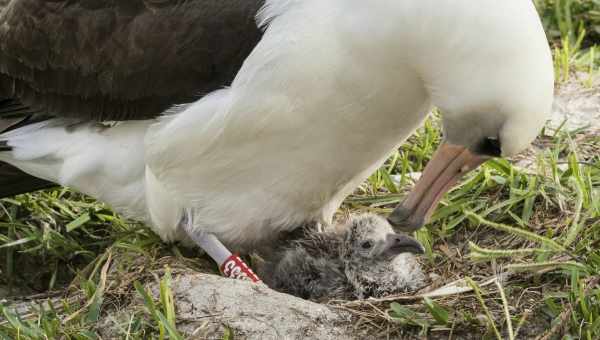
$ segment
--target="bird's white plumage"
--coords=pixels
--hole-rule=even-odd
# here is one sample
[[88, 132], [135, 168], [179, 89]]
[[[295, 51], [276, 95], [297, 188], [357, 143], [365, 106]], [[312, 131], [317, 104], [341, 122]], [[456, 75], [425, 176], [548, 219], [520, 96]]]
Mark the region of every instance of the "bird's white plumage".
[[[400, 84], [400, 89], [397, 80], [372, 69], [372, 65], [360, 62], [360, 55], [345, 52], [331, 17], [336, 7], [329, 3], [308, 1], [308, 6], [293, 7], [273, 19], [261, 43], [248, 58], [230, 88], [207, 98], [156, 127], [146, 138], [150, 143], [147, 160], [150, 170], [175, 196], [183, 199], [182, 204], [195, 207], [197, 220], [223, 240], [258, 241], [278, 228], [284, 230], [314, 219], [328, 223], [343, 198], [379, 165], [386, 157], [424, 118], [430, 106], [422, 89]], [[407, 79], [415, 75], [399, 70], [397, 77]], [[307, 16], [319, 30], [305, 24]], [[173, 142], [173, 135], [181, 142]]]
[[[198, 230], [210, 232], [229, 245], [250, 246], [275, 235], [275, 231], [293, 228], [311, 219], [328, 224], [341, 201], [381, 164], [392, 150], [404, 141], [425, 118], [433, 103], [443, 109], [445, 126], [453, 139], [452, 130], [501, 137], [504, 155], [511, 155], [524, 149], [537, 134], [551, 106], [553, 86], [551, 57], [542, 28], [532, 3], [524, 0], [482, 0], [475, 3], [470, 0], [372, 0], [269, 0], [258, 21], [269, 24], [263, 39], [247, 59], [230, 87], [216, 92], [185, 108], [182, 112], [151, 122], [125, 124], [116, 128], [110, 137], [91, 128], [77, 129], [77, 133], [54, 135], [52, 128], [41, 128], [38, 135], [60, 141], [54, 150], [47, 150], [44, 166], [40, 167], [40, 158], [18, 156], [32, 147], [25, 143], [18, 145], [12, 155], [1, 158], [43, 178], [53, 179], [104, 200], [118, 208], [131, 206], [124, 197], [131, 194], [131, 201], [144, 205], [145, 220], [150, 220], [161, 237], [170, 240], [184, 237], [177, 226], [183, 209], [193, 208]], [[73, 175], [56, 175], [56, 168]], [[136, 189], [129, 193], [123, 180]], [[83, 157], [83, 165], [71, 166]], [[137, 207], [133, 217], [140, 218]]]
[[131, 218], [148, 221], [144, 190], [144, 153], [143, 136], [147, 130], [150, 122], [136, 122], [120, 123], [109, 127], [94, 123], [79, 124], [65, 120], [56, 119], [39, 123], [0, 135], [0, 141], [6, 140], [14, 151], [0, 153], [0, 161], [8, 162], [37, 177], [76, 189], [112, 205], [115, 209]]

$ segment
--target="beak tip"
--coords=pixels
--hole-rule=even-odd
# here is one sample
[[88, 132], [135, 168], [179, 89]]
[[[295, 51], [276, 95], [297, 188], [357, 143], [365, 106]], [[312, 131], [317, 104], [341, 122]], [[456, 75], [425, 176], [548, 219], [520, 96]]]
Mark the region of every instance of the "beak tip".
[[412, 215], [412, 211], [403, 207], [404, 206], [399, 206], [389, 215], [387, 219], [390, 224], [397, 230], [404, 232], [412, 232], [417, 230], [421, 228], [424, 224], [424, 218], [416, 218]]
[[416, 255], [420, 255], [425, 254], [425, 248], [417, 241], [415, 239], [413, 243], [411, 243], [408, 253], [409, 252]]
[[420, 243], [418, 249], [416, 249], [415, 254], [420, 255], [425, 254], [425, 249]]
[[411, 237], [406, 235], [393, 234], [389, 236], [389, 245], [386, 250], [386, 254], [398, 255], [404, 253], [412, 253], [410, 254], [420, 255], [425, 253], [425, 249], [421, 243], [415, 239]]

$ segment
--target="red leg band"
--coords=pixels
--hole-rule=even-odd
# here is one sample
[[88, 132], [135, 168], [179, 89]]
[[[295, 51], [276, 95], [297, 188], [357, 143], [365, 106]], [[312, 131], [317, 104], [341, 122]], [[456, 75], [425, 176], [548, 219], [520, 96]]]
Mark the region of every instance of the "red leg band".
[[242, 259], [237, 255], [233, 254], [228, 258], [225, 261], [221, 266], [220, 269], [224, 277], [243, 280], [247, 280], [256, 283], [261, 281], [260, 279]]

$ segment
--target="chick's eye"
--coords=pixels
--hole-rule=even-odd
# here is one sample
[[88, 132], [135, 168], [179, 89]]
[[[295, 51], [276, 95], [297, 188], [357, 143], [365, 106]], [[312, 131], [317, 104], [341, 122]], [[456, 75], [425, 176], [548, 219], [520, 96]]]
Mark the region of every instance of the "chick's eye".
[[361, 247], [366, 250], [367, 249], [373, 248], [372, 247], [372, 243], [370, 241], [366, 241], [361, 244]]

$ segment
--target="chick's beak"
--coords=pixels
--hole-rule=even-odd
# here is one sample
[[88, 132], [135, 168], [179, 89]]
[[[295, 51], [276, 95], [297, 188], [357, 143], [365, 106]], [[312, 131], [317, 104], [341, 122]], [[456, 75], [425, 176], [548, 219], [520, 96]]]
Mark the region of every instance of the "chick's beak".
[[484, 156], [475, 154], [467, 148], [463, 146], [444, 143], [440, 147], [426, 167], [421, 177], [413, 189], [406, 198], [392, 213], [388, 218], [389, 223], [398, 230], [407, 232], [417, 230], [427, 223], [437, 205], [445, 193], [451, 189], [465, 174], [475, 169], [490, 158]]
[[401, 234], [391, 233], [387, 235], [385, 243], [381, 255], [387, 257], [393, 257], [400, 254], [404, 253], [423, 254], [424, 250], [423, 246], [415, 239], [411, 237]]

